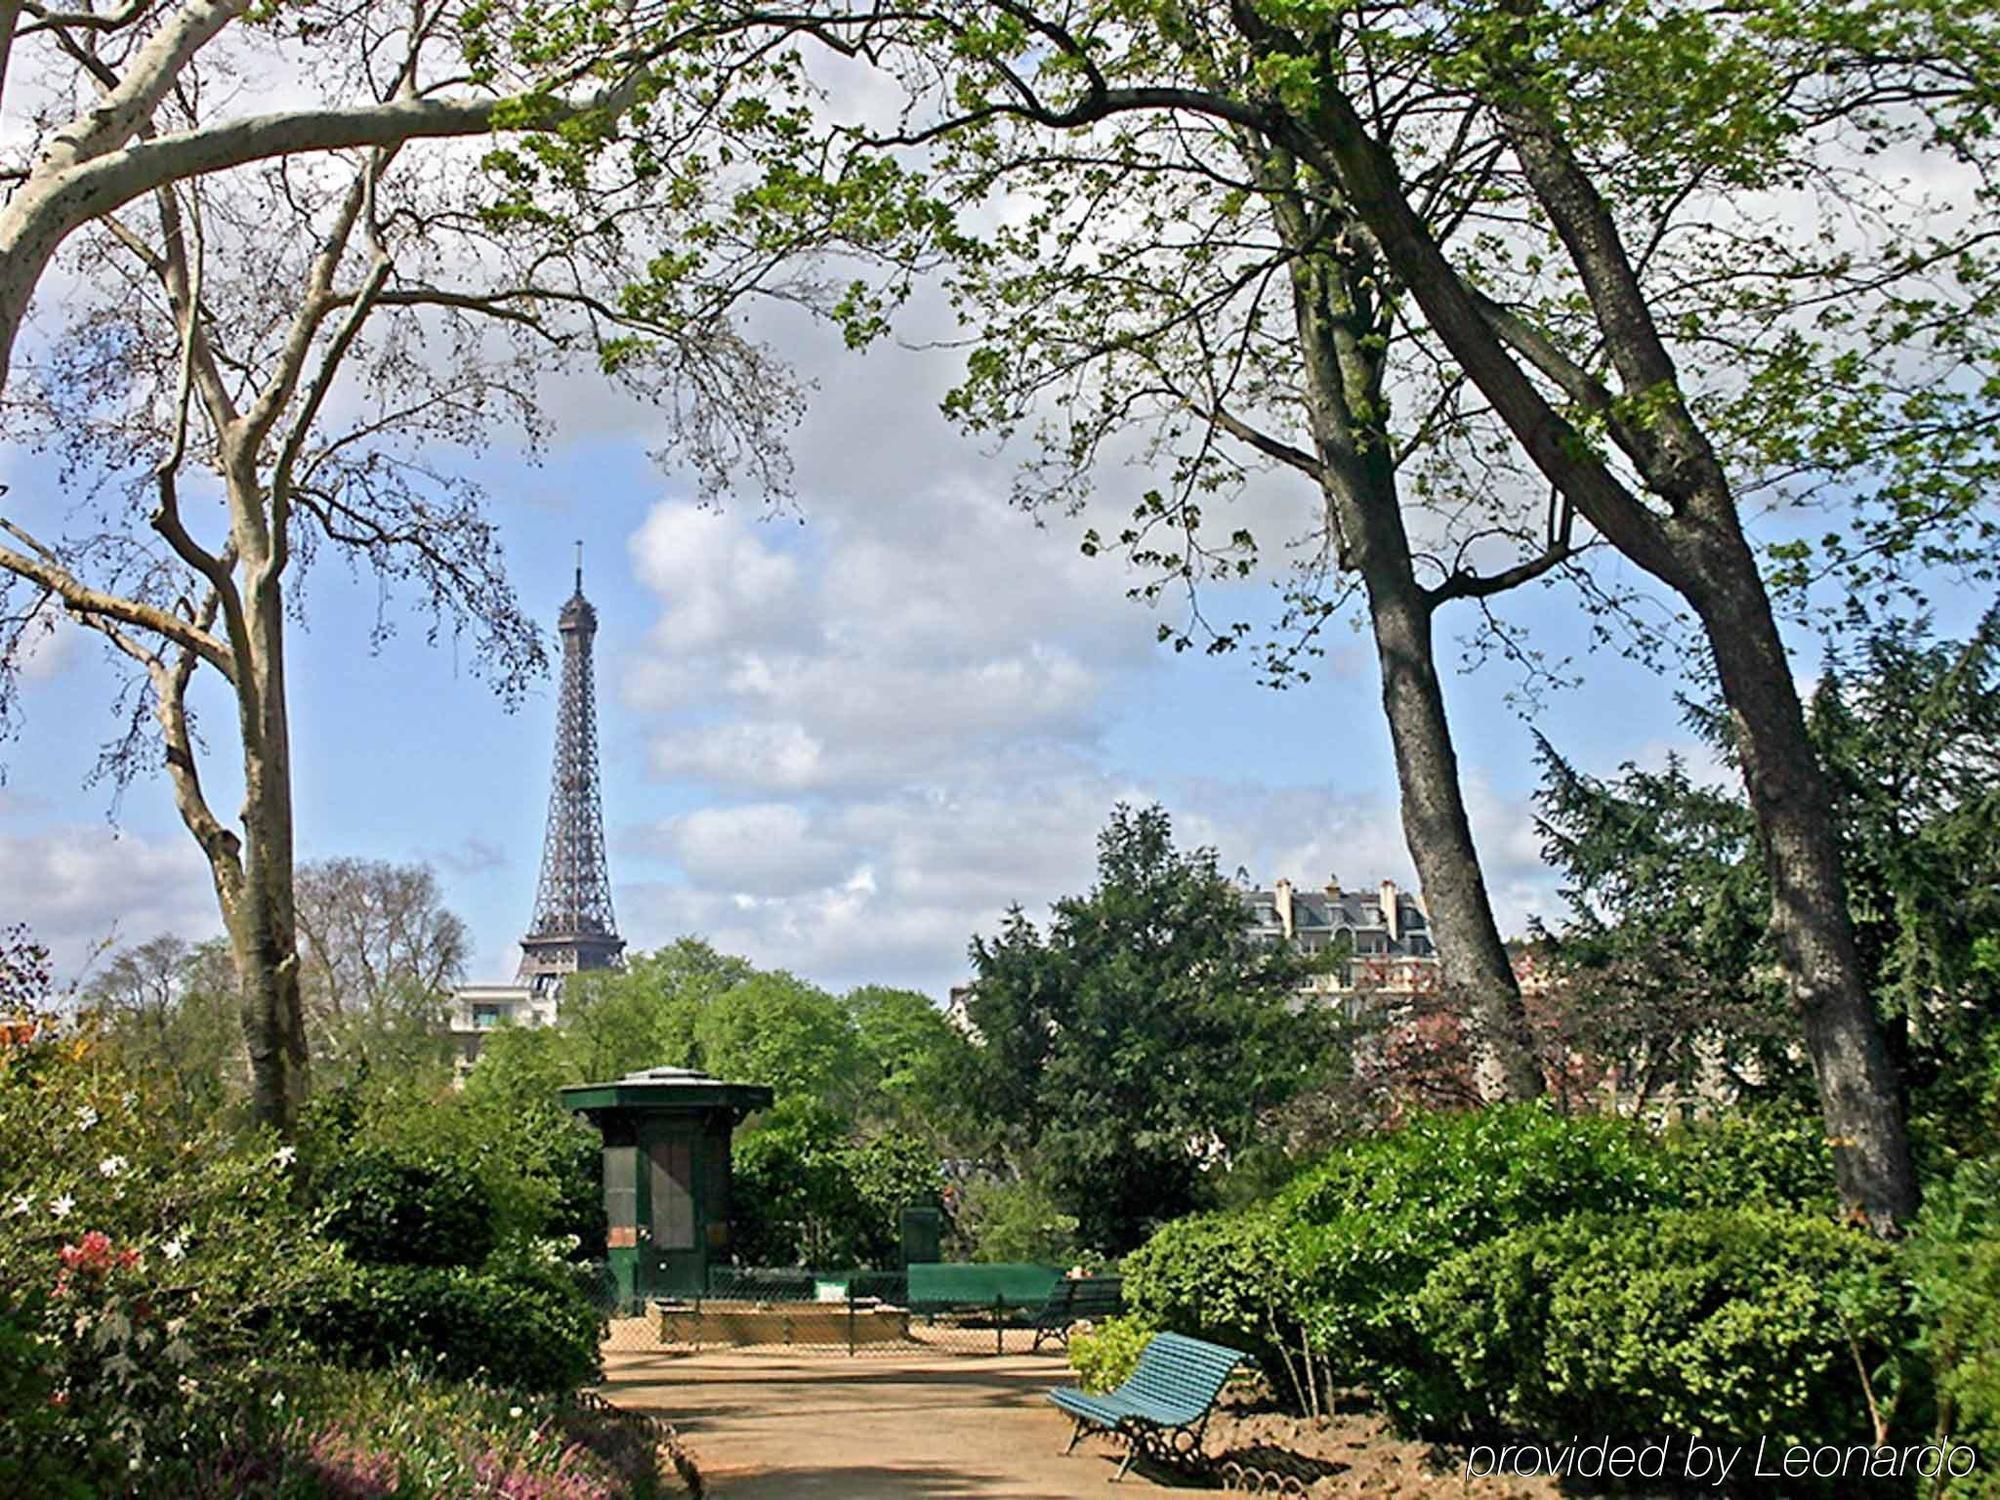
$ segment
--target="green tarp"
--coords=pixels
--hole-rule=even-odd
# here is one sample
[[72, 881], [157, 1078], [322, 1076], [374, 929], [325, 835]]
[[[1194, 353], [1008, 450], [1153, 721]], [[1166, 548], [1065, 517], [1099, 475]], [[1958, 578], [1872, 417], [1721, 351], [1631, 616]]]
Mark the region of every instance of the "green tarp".
[[918, 1263], [908, 1265], [908, 1305], [913, 1311], [963, 1307], [993, 1307], [998, 1303], [1013, 1309], [1040, 1308], [1062, 1275], [1056, 1268], [1026, 1263]]

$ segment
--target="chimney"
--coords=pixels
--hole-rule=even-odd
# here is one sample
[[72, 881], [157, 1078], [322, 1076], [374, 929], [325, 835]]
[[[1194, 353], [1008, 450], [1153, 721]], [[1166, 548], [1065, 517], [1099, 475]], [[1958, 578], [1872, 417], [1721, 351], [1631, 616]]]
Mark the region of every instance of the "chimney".
[[1289, 941], [1294, 935], [1293, 905], [1292, 901], [1293, 889], [1291, 882], [1285, 878], [1278, 878], [1274, 885], [1274, 902], [1284, 937]]
[[1385, 879], [1380, 884], [1380, 903], [1389, 942], [1393, 945], [1401, 941], [1401, 929], [1397, 887], [1393, 881]]
[[1337, 902], [1341, 896], [1341, 888], [1336, 875], [1329, 874], [1325, 889], [1327, 895], [1331, 901]]

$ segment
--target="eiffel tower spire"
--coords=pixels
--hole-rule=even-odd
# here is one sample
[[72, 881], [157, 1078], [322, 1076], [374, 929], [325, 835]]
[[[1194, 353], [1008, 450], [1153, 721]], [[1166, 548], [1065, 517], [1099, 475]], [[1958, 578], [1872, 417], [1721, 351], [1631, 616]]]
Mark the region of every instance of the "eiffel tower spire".
[[522, 940], [521, 980], [540, 990], [558, 987], [566, 973], [619, 966], [624, 943], [616, 929], [605, 853], [598, 770], [592, 653], [597, 617], [583, 593], [582, 544], [578, 541], [574, 591], [557, 619], [562, 643], [562, 670], [553, 773], [539, 885], [528, 933]]

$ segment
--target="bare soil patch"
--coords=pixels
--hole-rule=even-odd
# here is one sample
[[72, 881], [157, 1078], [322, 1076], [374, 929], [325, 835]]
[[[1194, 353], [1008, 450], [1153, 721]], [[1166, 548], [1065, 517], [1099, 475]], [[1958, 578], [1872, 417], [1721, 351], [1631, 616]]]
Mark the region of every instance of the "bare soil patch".
[[1335, 1497], [1366, 1497], [1370, 1500], [1441, 1500], [1445, 1497], [1476, 1497], [1480, 1500], [1554, 1500], [1562, 1491], [1548, 1478], [1463, 1477], [1459, 1461], [1425, 1443], [1403, 1439], [1374, 1410], [1349, 1410], [1318, 1418], [1293, 1417], [1257, 1401], [1232, 1396], [1218, 1409], [1209, 1426], [1205, 1448], [1222, 1476], [1233, 1479], [1239, 1469], [1252, 1478], [1241, 1486], [1255, 1493], [1254, 1478], [1264, 1478], [1262, 1492], [1307, 1496], [1314, 1500], [1331, 1500]]

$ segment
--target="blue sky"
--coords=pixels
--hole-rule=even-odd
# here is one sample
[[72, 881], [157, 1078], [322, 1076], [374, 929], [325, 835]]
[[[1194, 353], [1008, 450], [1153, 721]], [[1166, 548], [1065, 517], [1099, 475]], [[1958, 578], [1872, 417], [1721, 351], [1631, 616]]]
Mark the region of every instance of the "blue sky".
[[[497, 451], [479, 460], [520, 594], [548, 624], [569, 588], [572, 538], [585, 541], [588, 591], [598, 609], [599, 722], [614, 895], [624, 935], [643, 948], [688, 932], [835, 987], [880, 980], [938, 993], [963, 975], [966, 941], [1017, 901], [1033, 910], [1089, 881], [1094, 833], [1118, 798], [1158, 798], [1188, 838], [1215, 845], [1224, 868], [1303, 882], [1409, 880], [1373, 666], [1361, 637], [1340, 630], [1313, 683], [1281, 693], [1258, 686], [1248, 656], [1175, 655], [1154, 642], [1155, 616], [1127, 599], [1119, 564], [1080, 557], [1074, 525], [1038, 526], [1005, 503], [1012, 460], [953, 432], [936, 409], [955, 356], [891, 346], [852, 356], [821, 332], [780, 323], [773, 340], [819, 386], [795, 442], [797, 504], [773, 516], [752, 496], [701, 510], [687, 481], [653, 465], [654, 418], [584, 385], [551, 393], [557, 440], [538, 467]], [[417, 620], [371, 655], [374, 588], [332, 564], [311, 579], [290, 663], [301, 857], [341, 855], [429, 861], [476, 937], [471, 979], [508, 977], [533, 895], [552, 735], [553, 678], [510, 715], [449, 641], [426, 647]], [[122, 672], [87, 638], [65, 633], [35, 662], [0, 798], [0, 885], [71, 970], [95, 942], [218, 929], [202, 867], [157, 778], [132, 786], [111, 818], [110, 789], [83, 784]], [[1529, 817], [1531, 730], [1507, 699], [1516, 675], [1499, 663], [1447, 684], [1478, 833], [1504, 927], [1557, 907]], [[1601, 770], [1687, 742], [1666, 682], [1614, 656], [1582, 660], [1583, 686], [1550, 699], [1537, 722], [1574, 759]], [[1558, 588], [1530, 591], [1514, 608], [1554, 654], [1582, 648], [1575, 598]], [[1282, 526], [1312, 503], [1304, 490], [1273, 479], [1256, 503]], [[1217, 615], [1269, 615], [1262, 584], [1214, 601]], [[213, 785], [228, 785], [226, 720], [211, 695]], [[5, 464], [25, 503], [46, 510], [16, 452]], [[1109, 474], [1106, 503], [1144, 476]]]

